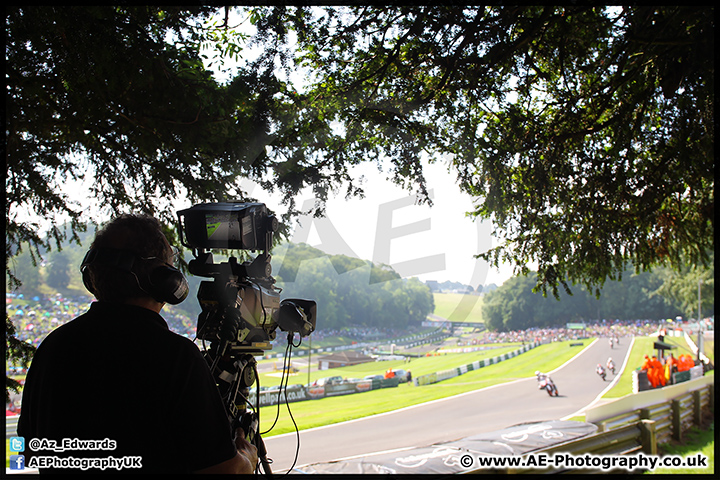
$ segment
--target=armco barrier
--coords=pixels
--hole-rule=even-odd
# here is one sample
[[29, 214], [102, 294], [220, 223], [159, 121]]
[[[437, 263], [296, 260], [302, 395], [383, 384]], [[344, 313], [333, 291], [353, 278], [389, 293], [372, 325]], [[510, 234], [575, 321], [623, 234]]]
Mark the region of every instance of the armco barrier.
[[[672, 406], [668, 403], [663, 403], [653, 406], [640, 409], [636, 411], [641, 419], [651, 420], [655, 422], [655, 428], [658, 443], [665, 443], [671, 440], [672, 432]], [[607, 430], [611, 429], [606, 423], [602, 428]]]
[[413, 382], [415, 386], [421, 386], [435, 383], [462, 375], [470, 371], [474, 371], [486, 366], [492, 365], [516, 356], [538, 346], [538, 342], [525, 345], [517, 350], [494, 357], [473, 362], [473, 363], [450, 369], [419, 376], [414, 378]]
[[586, 411], [586, 421], [597, 424], [600, 431], [609, 431], [625, 425], [635, 423], [639, 420], [648, 420], [654, 422], [657, 443], [666, 443], [672, 439], [681, 440], [685, 432], [694, 425], [700, 425], [707, 414], [714, 409], [714, 375], [709, 375], [680, 384], [630, 395]]
[[276, 389], [272, 390], [264, 390], [260, 392], [259, 404], [257, 403], [256, 392], [251, 391], [248, 400], [251, 405], [262, 407], [267, 406], [274, 405], [278, 403], [293, 402], [317, 399], [326, 397], [358, 393], [381, 388], [390, 388], [399, 386], [399, 381], [396, 377], [391, 379], [375, 380], [351, 380], [340, 383], [323, 385], [312, 385], [309, 387], [300, 384], [287, 386], [286, 393]]
[[[630, 395], [586, 411], [586, 421], [598, 425], [600, 431], [592, 435], [546, 448], [532, 451], [528, 455], [536, 455], [544, 454], [550, 456], [560, 453], [565, 453], [578, 456], [583, 454], [604, 455], [632, 455], [641, 452], [647, 455], [657, 455], [657, 445], [667, 442], [672, 438], [681, 440], [683, 435], [691, 426], [701, 424], [704, 416], [714, 409], [714, 375], [709, 375], [678, 385]], [[608, 471], [563, 468], [557, 469], [504, 468], [496, 469], [470, 470], [464, 473], [487, 474], [512, 473], [626, 473], [630, 473], [624, 470]]]
[[[687, 382], [632, 394], [594, 407], [586, 411], [586, 421], [598, 425], [601, 430], [612, 428], [635, 420], [634, 419], [623, 422], [623, 418], [634, 416], [643, 409], [648, 409], [648, 412], [663, 412], [661, 405], [671, 405], [671, 401], [696, 390], [701, 392], [700, 402], [705, 402], [705, 408], [714, 408], [714, 392], [711, 388], [714, 384], [714, 375], [710, 374]], [[704, 395], [712, 396], [703, 400]], [[653, 417], [654, 421], [658, 419], [657, 415]]]

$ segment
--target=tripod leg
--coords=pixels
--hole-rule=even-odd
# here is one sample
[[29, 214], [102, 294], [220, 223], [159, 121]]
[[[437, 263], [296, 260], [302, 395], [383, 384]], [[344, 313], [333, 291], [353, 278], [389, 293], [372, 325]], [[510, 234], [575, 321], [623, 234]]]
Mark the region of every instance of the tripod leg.
[[270, 464], [267, 458], [267, 452], [263, 441], [259, 433], [255, 436], [257, 451], [258, 449], [258, 457], [260, 460], [263, 467], [263, 470], [266, 475], [272, 475]]

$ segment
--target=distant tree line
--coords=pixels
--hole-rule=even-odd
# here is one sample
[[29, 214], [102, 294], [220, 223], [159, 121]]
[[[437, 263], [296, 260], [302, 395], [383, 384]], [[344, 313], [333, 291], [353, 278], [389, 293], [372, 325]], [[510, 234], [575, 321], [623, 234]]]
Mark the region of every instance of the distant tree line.
[[425, 282], [431, 290], [433, 292], [448, 292], [467, 293], [471, 293], [475, 292], [479, 293], [483, 292], [483, 285], [478, 285], [477, 290], [470, 285], [463, 284], [459, 282], [449, 281], [439, 282], [430, 280]]
[[[419, 325], [434, 309], [433, 297], [429, 287], [417, 279], [403, 279], [391, 267], [341, 255], [330, 255], [304, 244], [283, 244], [273, 250], [273, 276], [278, 287], [282, 289], [281, 298], [297, 297], [312, 299], [318, 302], [318, 329], [336, 329], [344, 327], [368, 327], [400, 329], [413, 325]], [[18, 292], [29, 298], [47, 291], [56, 291], [72, 294], [90, 294], [82, 288], [79, 267], [86, 250], [90, 245], [93, 228], [83, 235], [83, 246], [68, 242], [60, 250], [42, 251], [35, 265], [28, 250], [15, 259], [14, 274], [24, 282]], [[201, 281], [208, 279], [187, 274], [191, 292], [188, 300], [173, 308], [195, 319], [200, 314], [200, 306], [195, 296]], [[227, 261], [224, 256], [217, 254], [214, 259], [215, 264]]]
[[606, 282], [599, 298], [584, 287], [575, 286], [572, 296], [563, 290], [557, 299], [534, 291], [537, 281], [535, 272], [531, 272], [526, 276], [517, 276], [510, 279], [497, 289], [486, 294], [483, 301], [482, 315], [488, 329], [496, 331], [520, 330], [535, 327], [546, 327], [561, 326], [569, 322], [608, 320], [628, 320], [647, 319], [656, 320], [681, 316], [685, 318], [697, 318], [698, 309], [698, 288], [701, 289], [702, 317], [714, 315], [714, 268], [700, 268], [690, 267], [684, 272], [674, 272], [664, 269], [636, 274], [627, 271], [621, 281]]
[[[561, 291], [559, 299], [532, 292], [537, 283], [536, 272], [511, 278], [499, 287], [492, 285], [483, 289], [483, 319], [489, 330], [502, 331], [554, 326], [585, 320], [618, 319], [627, 320], [673, 318], [678, 315], [688, 318], [697, 317], [699, 287], [701, 292], [703, 318], [714, 314], [714, 267], [689, 266], [680, 272], [662, 268], [638, 274], [626, 272], [621, 281], [610, 281], [606, 283], [599, 298], [583, 287], [574, 286], [572, 295]], [[282, 291], [281, 298], [298, 297], [317, 300], [319, 307], [319, 328], [334, 329], [351, 326], [400, 329], [419, 324], [434, 310], [433, 290], [468, 287], [458, 282], [421, 282], [417, 279], [403, 279], [391, 267], [341, 255], [329, 255], [305, 244], [284, 243], [273, 249], [273, 275]], [[66, 241], [59, 250], [43, 251], [34, 260], [28, 248], [12, 260], [10, 267], [23, 283], [18, 292], [30, 298], [43, 292], [57, 291], [66, 294], [88, 294], [82, 287], [79, 265], [91, 242], [95, 227], [90, 225], [81, 237], [81, 245]], [[188, 275], [191, 293], [190, 298], [174, 308], [192, 318], [198, 318], [200, 307], [195, 295], [203, 278]], [[216, 255], [215, 263], [226, 261], [222, 255]]]
[[305, 244], [284, 244], [274, 250], [274, 260], [283, 257], [273, 267], [278, 286], [282, 288], [282, 298], [297, 297], [314, 299], [318, 304], [318, 328], [334, 329], [349, 326], [400, 329], [413, 325], [419, 325], [434, 309], [433, 295], [428, 287], [416, 278], [404, 279], [390, 267], [342, 255], [329, 255]]

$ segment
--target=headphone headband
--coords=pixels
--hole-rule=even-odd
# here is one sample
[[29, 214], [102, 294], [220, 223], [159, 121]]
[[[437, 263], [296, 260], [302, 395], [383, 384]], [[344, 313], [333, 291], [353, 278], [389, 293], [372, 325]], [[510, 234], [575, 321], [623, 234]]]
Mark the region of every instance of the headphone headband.
[[132, 274], [135, 278], [140, 289], [157, 301], [174, 305], [182, 302], [187, 296], [189, 289], [187, 281], [181, 271], [172, 266], [165, 263], [152, 269], [148, 274], [139, 279], [133, 268], [137, 259], [143, 259], [132, 251], [109, 248], [91, 248], [86, 254], [81, 265], [81, 269], [85, 286], [91, 293], [96, 294], [91, 281], [87, 272], [87, 267], [92, 264], [98, 264]]
[[138, 255], [128, 250], [123, 250], [111, 248], [91, 248], [86, 254], [83, 260], [81, 267], [82, 268], [95, 263], [124, 271], [130, 272]]

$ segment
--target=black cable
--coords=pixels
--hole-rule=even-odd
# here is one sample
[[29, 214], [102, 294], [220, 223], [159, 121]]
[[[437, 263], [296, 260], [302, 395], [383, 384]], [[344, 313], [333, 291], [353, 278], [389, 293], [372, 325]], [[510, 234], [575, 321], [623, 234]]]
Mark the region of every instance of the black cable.
[[[292, 464], [285, 474], [288, 475], [294, 468], [297, 462], [299, 456], [300, 440], [299, 433], [299, 429], [293, 416], [289, 405], [289, 401], [287, 397], [287, 393], [285, 393], [286, 407], [292, 422], [295, 428], [296, 436], [297, 439], [295, 456]], [[288, 342], [290, 346], [299, 347], [302, 342], [302, 337], [300, 337], [298, 344], [294, 346], [291, 337], [294, 334], [290, 333], [288, 335]], [[292, 352], [292, 348], [290, 348], [290, 352]]]
[[[258, 473], [258, 469], [261, 464], [266, 475], [272, 476], [272, 472], [270, 466], [272, 460], [267, 458], [267, 451], [260, 432], [260, 412], [259, 407], [260, 403], [259, 399], [260, 385], [257, 367], [257, 363], [253, 363], [253, 369], [257, 386], [257, 402], [258, 408], [253, 407], [253, 409], [257, 423], [257, 430], [254, 441], [258, 454], [258, 459], [260, 460], [260, 464], [256, 465], [255, 473]], [[250, 402], [246, 402], [251, 405]]]
[[279, 418], [280, 404], [280, 399], [282, 394], [283, 388], [283, 380], [287, 383], [287, 379], [286, 375], [287, 369], [286, 365], [288, 357], [288, 352], [290, 348], [290, 344], [287, 345], [283, 360], [283, 367], [282, 365], [283, 372], [281, 377], [280, 388], [278, 394], [276, 416], [272, 426], [266, 431], [262, 433], [265, 434], [271, 431], [275, 426]]
[[[283, 373], [281, 377], [280, 388], [277, 405], [278, 405], [275, 419], [272, 426], [268, 430], [257, 435], [258, 445], [257, 444], [259, 456], [265, 454], [265, 448], [261, 436], [271, 431], [277, 423], [279, 418], [280, 400], [283, 390], [285, 393], [285, 403], [296, 433], [297, 442], [295, 456], [292, 465], [284, 475], [288, 475], [296, 465], [299, 455], [300, 442], [299, 429], [290, 408], [289, 401], [287, 394], [287, 385], [289, 381], [289, 363], [292, 353], [292, 348], [300, 346], [302, 342], [301, 338], [296, 346], [293, 342], [293, 332], [288, 332], [288, 342], [283, 360]], [[267, 474], [269, 470], [269, 465], [263, 464]], [[259, 394], [259, 378], [256, 371], [256, 377], [258, 380], [258, 396]], [[258, 432], [260, 431], [259, 414], [258, 410]], [[260, 458], [263, 460], [267, 461], [267, 459]]]

